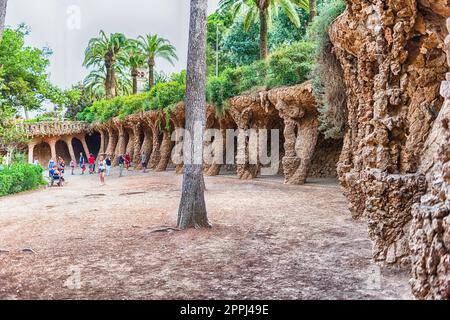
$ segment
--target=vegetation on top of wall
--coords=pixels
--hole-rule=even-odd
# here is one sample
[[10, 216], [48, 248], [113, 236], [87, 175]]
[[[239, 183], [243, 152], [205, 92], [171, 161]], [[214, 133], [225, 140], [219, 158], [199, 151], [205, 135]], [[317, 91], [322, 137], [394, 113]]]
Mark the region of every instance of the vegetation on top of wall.
[[345, 11], [346, 5], [345, 0], [330, 0], [323, 2], [319, 9], [319, 14], [314, 20], [308, 31], [308, 38], [316, 44], [315, 65], [313, 72], [313, 88], [315, 97], [318, 104], [320, 128], [326, 138], [332, 138], [337, 139], [342, 138], [344, 132], [345, 118], [346, 93], [343, 81], [343, 72], [339, 62], [332, 50], [332, 45], [329, 37], [328, 30], [334, 20]]
[[[227, 99], [253, 89], [262, 87], [267, 88], [286, 85], [292, 85], [304, 82], [309, 76], [314, 64], [313, 59], [315, 47], [311, 42], [300, 41], [276, 51], [266, 60], [256, 61], [249, 65], [235, 68], [227, 68], [217, 77], [209, 77], [207, 83], [207, 100], [216, 106], [219, 114], [223, 111], [224, 103]], [[117, 97], [113, 99], [96, 101], [77, 116], [78, 120], [91, 122], [96, 121], [104, 122], [113, 117], [123, 118], [135, 112], [168, 108], [184, 100], [186, 87], [185, 81], [186, 73], [173, 74], [170, 82], [162, 82], [157, 84], [148, 92], [135, 95]]]

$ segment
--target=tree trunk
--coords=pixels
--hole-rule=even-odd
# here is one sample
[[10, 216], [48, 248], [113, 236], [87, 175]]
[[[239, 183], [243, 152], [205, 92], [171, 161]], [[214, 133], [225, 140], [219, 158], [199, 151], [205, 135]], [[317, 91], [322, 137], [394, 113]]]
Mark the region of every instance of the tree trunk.
[[113, 65], [111, 68], [111, 78], [110, 76], [111, 82], [111, 97], [113, 98], [117, 96], [117, 81], [115, 71]]
[[0, 42], [1, 42], [3, 34], [4, 28], [5, 19], [6, 13], [7, 4], [7, 0], [0, 0]]
[[260, 59], [263, 60], [267, 58], [268, 54], [268, 26], [267, 21], [266, 10], [262, 9], [259, 10], [260, 26]]
[[138, 70], [136, 68], [132, 68], [131, 75], [132, 75], [133, 89], [133, 94], [137, 94], [138, 90], [138, 81], [137, 83]]
[[203, 133], [205, 124], [206, 112], [205, 84], [206, 80], [206, 32], [207, 0], [191, 0], [189, 43], [187, 70], [186, 111], [186, 130], [190, 135], [191, 139], [187, 139], [184, 148], [184, 167], [182, 193], [178, 214], [178, 220], [177, 224], [178, 228], [183, 229], [193, 227], [198, 228], [210, 226], [207, 216], [206, 206], [204, 196], [203, 161]]
[[24, 105], [23, 110], [24, 108], [24, 115], [26, 120], [29, 120], [29, 114], [27, 109]]
[[317, 14], [316, 4], [316, 0], [309, 0], [309, 22], [312, 22], [315, 17]]
[[154, 69], [155, 63], [154, 58], [150, 58], [148, 62], [149, 70], [149, 90], [151, 90], [154, 85]]
[[108, 100], [113, 98], [112, 87], [112, 71], [113, 69], [111, 65], [106, 64], [106, 72], [105, 87], [106, 99], [108, 99]]

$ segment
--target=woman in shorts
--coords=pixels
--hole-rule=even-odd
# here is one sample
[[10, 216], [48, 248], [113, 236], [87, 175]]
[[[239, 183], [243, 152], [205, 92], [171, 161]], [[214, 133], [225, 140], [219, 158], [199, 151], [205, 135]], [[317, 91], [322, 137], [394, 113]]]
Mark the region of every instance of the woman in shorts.
[[104, 156], [101, 156], [98, 164], [99, 168], [99, 172], [100, 180], [101, 185], [105, 185], [105, 176], [106, 166], [106, 162], [103, 157]]

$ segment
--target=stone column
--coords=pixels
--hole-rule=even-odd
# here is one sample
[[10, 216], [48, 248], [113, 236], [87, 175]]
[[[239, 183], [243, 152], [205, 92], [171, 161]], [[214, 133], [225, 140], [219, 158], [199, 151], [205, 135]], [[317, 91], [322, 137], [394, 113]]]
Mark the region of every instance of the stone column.
[[100, 148], [98, 152], [99, 155], [105, 153], [105, 132], [103, 130], [99, 130], [101, 138], [100, 147]]
[[152, 139], [153, 137], [152, 146], [152, 152], [150, 158], [150, 168], [155, 170], [160, 160], [160, 141], [159, 136], [160, 132], [158, 127], [155, 123], [151, 125], [152, 133]]
[[135, 168], [139, 168], [141, 160], [141, 147], [140, 140], [141, 132], [141, 128], [139, 123], [135, 123], [137, 124], [134, 124], [132, 130], [133, 130], [134, 144], [133, 157], [132, 157]]
[[38, 143], [38, 141], [34, 140], [32, 140], [28, 145], [28, 161], [30, 164], [34, 163], [34, 149], [35, 147]]
[[115, 148], [117, 143], [117, 136], [113, 127], [109, 125], [107, 130], [108, 132], [108, 145], [105, 153], [106, 153], [107, 156], [113, 157], [114, 155]]
[[55, 138], [51, 138], [46, 142], [49, 144], [51, 151], [51, 159], [53, 159], [56, 163], [57, 159], [56, 150], [56, 145], [57, 139]]
[[119, 121], [115, 121], [116, 125], [118, 129], [118, 140], [117, 145], [115, 151], [115, 156], [113, 161], [113, 165], [118, 165], [118, 162], [119, 156], [125, 154], [126, 149], [126, 145], [125, 132], [123, 125]]
[[143, 127], [144, 135], [144, 140], [140, 149], [139, 154], [139, 168], [142, 168], [140, 156], [144, 153], [146, 157], [147, 164], [150, 158], [153, 146], [153, 137], [151, 129], [147, 127]]
[[90, 151], [85, 138], [85, 134], [81, 134], [83, 135], [78, 135], [77, 138], [81, 141], [85, 155], [87, 156], [85, 157], [89, 157], [90, 153]]
[[159, 160], [157, 167], [156, 165], [155, 171], [165, 171], [170, 160], [172, 148], [173, 148], [173, 141], [171, 141], [171, 133], [165, 130], [164, 129], [162, 142], [160, 148], [160, 162]]
[[131, 160], [133, 161], [134, 157], [134, 155], [135, 143], [136, 143], [134, 135], [134, 131], [133, 129], [129, 129], [127, 130], [128, 136], [128, 141], [125, 152], [130, 155]]
[[76, 162], [76, 158], [73, 147], [72, 142], [73, 138], [71, 135], [70, 137], [66, 137], [64, 140], [67, 145], [71, 159], [72, 160]]

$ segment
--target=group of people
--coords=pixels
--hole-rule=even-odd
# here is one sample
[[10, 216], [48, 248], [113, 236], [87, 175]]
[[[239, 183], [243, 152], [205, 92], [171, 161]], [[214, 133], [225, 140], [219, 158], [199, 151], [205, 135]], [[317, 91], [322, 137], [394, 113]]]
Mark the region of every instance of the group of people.
[[59, 186], [63, 186], [63, 185], [65, 181], [64, 177], [65, 169], [65, 162], [63, 158], [58, 156], [56, 164], [53, 159], [50, 159], [48, 167], [49, 169], [49, 178], [51, 179], [52, 185], [54, 181], [58, 181], [57, 182]]
[[[86, 158], [81, 151], [78, 161], [78, 165], [74, 159], [70, 160], [71, 175], [75, 175], [75, 170], [78, 166], [81, 170], [81, 175], [84, 175], [87, 169], [89, 170], [89, 175], [98, 172], [101, 185], [105, 185], [105, 176], [109, 176], [111, 173], [112, 161], [110, 156], [106, 156], [100, 155], [98, 159], [92, 154], [88, 154], [90, 155]], [[50, 159], [48, 165], [49, 175], [52, 180], [57, 180], [63, 184], [64, 180], [65, 162], [62, 157], [58, 157], [56, 165], [53, 159]], [[131, 158], [129, 154], [123, 154], [118, 157], [119, 173], [119, 177], [123, 177], [123, 169], [129, 170], [131, 163]]]

